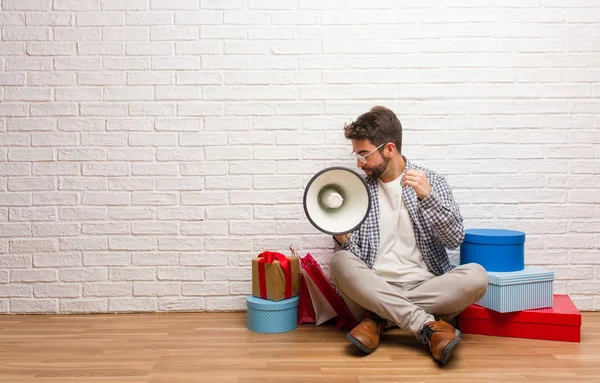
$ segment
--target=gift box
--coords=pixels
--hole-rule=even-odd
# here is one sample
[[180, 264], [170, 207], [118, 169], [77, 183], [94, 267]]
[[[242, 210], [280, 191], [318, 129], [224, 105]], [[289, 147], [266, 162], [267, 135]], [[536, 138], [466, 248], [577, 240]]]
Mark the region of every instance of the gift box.
[[292, 331], [297, 328], [298, 304], [299, 299], [298, 296], [276, 302], [251, 296], [247, 296], [247, 328], [252, 331], [260, 333], [280, 333]]
[[466, 334], [474, 334], [523, 338], [576, 342], [580, 342], [581, 315], [568, 295], [554, 295], [553, 306], [548, 308], [508, 313], [499, 313], [475, 304], [469, 307], [459, 315], [459, 322], [460, 330]]
[[298, 296], [300, 284], [299, 274], [300, 264], [298, 257], [286, 257], [282, 254], [274, 252], [263, 252], [252, 260], [252, 296], [273, 301], [278, 301]]
[[519, 271], [524, 269], [524, 251], [525, 233], [518, 231], [499, 229], [467, 229], [465, 232], [465, 237], [460, 249], [460, 264], [477, 263], [483, 266], [486, 271], [501, 272], [506, 272]]
[[479, 300], [476, 304], [496, 311], [502, 313], [541, 308], [551, 307], [553, 303], [553, 287], [554, 273], [540, 268], [530, 267], [526, 267], [524, 270], [515, 272], [488, 272], [489, 282], [487, 291], [483, 298]]

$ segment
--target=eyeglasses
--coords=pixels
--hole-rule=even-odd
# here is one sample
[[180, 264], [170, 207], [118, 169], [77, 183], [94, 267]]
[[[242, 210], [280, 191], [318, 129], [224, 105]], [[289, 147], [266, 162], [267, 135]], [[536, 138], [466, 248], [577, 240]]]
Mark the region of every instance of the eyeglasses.
[[383, 143], [370, 152], [363, 156], [353, 152], [351, 154], [354, 158], [358, 160], [364, 164], [366, 164], [367, 161], [366, 158], [375, 152], [383, 146], [386, 144], [384, 143]]

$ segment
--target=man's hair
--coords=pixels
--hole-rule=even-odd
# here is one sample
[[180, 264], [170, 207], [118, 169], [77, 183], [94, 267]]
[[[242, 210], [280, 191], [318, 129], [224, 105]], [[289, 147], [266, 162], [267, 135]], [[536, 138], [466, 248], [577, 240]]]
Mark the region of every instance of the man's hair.
[[390, 142], [394, 143], [398, 152], [401, 153], [402, 135], [402, 127], [400, 122], [395, 113], [391, 110], [382, 106], [374, 106], [370, 111], [361, 115], [353, 122], [344, 125], [344, 134], [347, 139], [358, 139], [356, 140], [368, 139], [373, 145], [378, 146], [385, 143]]

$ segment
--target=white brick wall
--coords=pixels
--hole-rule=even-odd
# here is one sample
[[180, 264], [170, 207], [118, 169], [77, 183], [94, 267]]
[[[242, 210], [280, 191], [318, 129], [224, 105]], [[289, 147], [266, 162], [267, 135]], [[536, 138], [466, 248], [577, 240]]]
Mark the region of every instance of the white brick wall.
[[314, 173], [329, 165], [355, 166], [348, 158], [349, 144], [342, 135], [342, 125], [378, 103], [394, 109], [405, 126], [404, 153], [415, 162], [446, 174], [461, 208], [467, 227], [490, 226], [523, 230], [527, 233], [526, 262], [556, 271], [555, 291], [569, 294], [582, 310], [600, 310], [600, 69], [600, 1], [514, 1], [504, 6], [489, 2], [436, 0], [410, 3], [387, 0], [1, 0], [0, 27], [0, 313], [72, 313], [150, 311], [212, 311], [245, 309], [244, 296], [250, 292], [250, 259], [264, 249], [285, 252], [290, 241], [298, 241], [326, 264], [330, 239], [313, 228], [304, 217], [301, 202], [303, 187]]

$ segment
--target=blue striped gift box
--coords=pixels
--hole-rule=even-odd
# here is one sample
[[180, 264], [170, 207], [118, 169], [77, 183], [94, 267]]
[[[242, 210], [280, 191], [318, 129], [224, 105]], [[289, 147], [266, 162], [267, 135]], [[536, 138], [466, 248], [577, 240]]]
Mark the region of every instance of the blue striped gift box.
[[475, 303], [479, 305], [501, 313], [512, 312], [533, 309], [552, 307], [553, 301], [553, 288], [554, 272], [538, 268], [526, 266], [524, 270], [512, 272], [488, 272], [489, 278], [488, 290], [483, 298]]

